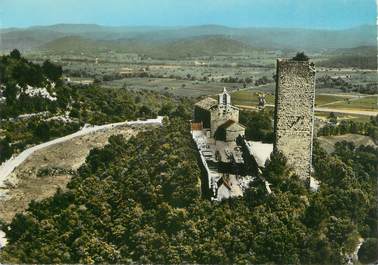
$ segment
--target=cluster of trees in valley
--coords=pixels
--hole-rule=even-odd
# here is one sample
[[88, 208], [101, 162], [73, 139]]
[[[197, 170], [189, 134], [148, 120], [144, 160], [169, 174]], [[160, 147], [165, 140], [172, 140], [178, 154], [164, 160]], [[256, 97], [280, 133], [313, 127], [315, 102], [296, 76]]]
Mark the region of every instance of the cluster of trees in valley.
[[48, 140], [70, 134], [80, 129], [80, 123], [72, 121], [70, 122], [63, 122], [60, 120], [47, 120], [37, 117], [32, 117], [26, 120], [8, 121], [3, 121], [0, 126], [1, 130], [0, 149], [0, 163], [6, 160], [16, 153], [19, 153], [30, 145], [33, 145], [48, 141]]
[[268, 110], [264, 110], [259, 112], [253, 111], [240, 111], [240, 118], [239, 116], [240, 123], [246, 126], [245, 134], [246, 140], [261, 141], [268, 143], [273, 143], [274, 138], [273, 127], [273, 112]]
[[376, 70], [377, 68], [377, 61], [375, 57], [375, 47], [373, 47], [374, 51], [370, 56], [353, 55], [349, 55], [335, 56], [321, 62], [320, 65], [325, 67], [340, 68], [352, 68], [367, 69]]
[[370, 82], [372, 83], [367, 82], [362, 84], [361, 83], [357, 84], [352, 83], [349, 79], [340, 77], [334, 78], [328, 75], [326, 75], [321, 77], [317, 78], [317, 85], [316, 83], [317, 88], [333, 88], [342, 90], [344, 92], [356, 92], [364, 94], [377, 94], [378, 92], [378, 87], [376, 82]]
[[358, 122], [351, 120], [343, 120], [337, 124], [335, 123], [328, 124], [322, 127], [318, 131], [318, 136], [342, 135], [350, 133], [355, 134], [359, 134], [369, 136], [373, 139], [375, 143], [378, 143], [378, 115], [374, 117], [371, 117], [369, 122]]

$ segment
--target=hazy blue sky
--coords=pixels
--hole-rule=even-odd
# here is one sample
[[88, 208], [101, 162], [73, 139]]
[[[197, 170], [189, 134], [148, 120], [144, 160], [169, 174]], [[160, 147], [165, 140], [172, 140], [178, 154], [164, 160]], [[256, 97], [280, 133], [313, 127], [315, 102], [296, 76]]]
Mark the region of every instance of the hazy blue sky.
[[140, 25], [153, 25], [164, 26], [214, 24], [242, 27], [255, 26], [305, 27], [316, 28], [346, 28], [364, 24], [375, 24], [376, 10], [375, 0], [0, 0], [0, 27], [23, 27], [35, 25], [44, 25], [60, 23], [94, 23], [104, 25], [127, 25], [131, 26]]

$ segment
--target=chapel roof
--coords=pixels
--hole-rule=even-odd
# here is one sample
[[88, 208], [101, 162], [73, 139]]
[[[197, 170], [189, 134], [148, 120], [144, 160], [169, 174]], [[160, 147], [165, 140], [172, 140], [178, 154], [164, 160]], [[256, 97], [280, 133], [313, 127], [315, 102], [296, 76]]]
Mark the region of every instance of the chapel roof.
[[213, 107], [218, 105], [218, 101], [212, 98], [208, 97], [196, 103], [195, 106], [199, 107], [203, 109], [208, 110], [212, 108]]
[[236, 130], [245, 129], [245, 126], [242, 125], [232, 120], [229, 120], [227, 121], [218, 128], [233, 130]]

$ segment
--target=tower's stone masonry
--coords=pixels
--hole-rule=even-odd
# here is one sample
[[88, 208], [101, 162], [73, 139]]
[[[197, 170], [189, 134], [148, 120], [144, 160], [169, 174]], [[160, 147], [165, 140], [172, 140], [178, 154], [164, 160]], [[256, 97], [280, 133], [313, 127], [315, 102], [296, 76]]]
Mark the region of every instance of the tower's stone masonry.
[[282, 152], [286, 157], [289, 165], [291, 165], [295, 173], [302, 179], [309, 179], [311, 171], [313, 136], [314, 111], [315, 91], [315, 68], [309, 61], [297, 61], [285, 59], [277, 59], [277, 77], [275, 101], [275, 116], [274, 125], [275, 135], [274, 150]]

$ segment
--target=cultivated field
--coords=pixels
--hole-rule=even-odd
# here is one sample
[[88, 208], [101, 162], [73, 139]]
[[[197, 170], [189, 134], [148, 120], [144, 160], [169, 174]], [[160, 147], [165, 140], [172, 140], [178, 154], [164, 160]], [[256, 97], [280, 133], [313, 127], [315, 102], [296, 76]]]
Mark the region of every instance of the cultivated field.
[[[38, 52], [31, 53], [27, 55], [31, 60], [38, 61], [49, 59], [62, 65], [65, 74], [73, 84], [87, 84], [93, 82], [100, 86], [132, 90], [150, 90], [181, 97], [191, 97], [195, 98], [209, 95], [214, 96], [225, 87], [232, 92], [232, 100], [234, 104], [253, 108], [257, 106], [259, 93], [265, 93], [268, 106], [274, 105], [275, 76], [275, 60], [279, 57], [288, 57], [292, 54], [280, 51], [268, 52], [261, 49], [250, 53], [228, 54], [171, 59], [165, 59], [151, 58], [133, 53], [120, 53], [109, 51], [105, 51], [94, 53], [75, 53], [61, 54]], [[309, 55], [317, 66], [316, 100], [315, 106], [319, 109], [324, 107], [323, 111], [316, 114], [320, 116], [333, 111], [347, 114], [349, 118], [358, 117], [358, 111], [365, 111], [364, 115], [370, 115], [378, 111], [378, 94], [368, 95], [365, 91], [377, 91], [377, 72], [373, 70], [350, 67], [336, 68], [322, 66], [322, 62], [330, 58], [328, 53], [315, 53]]]

